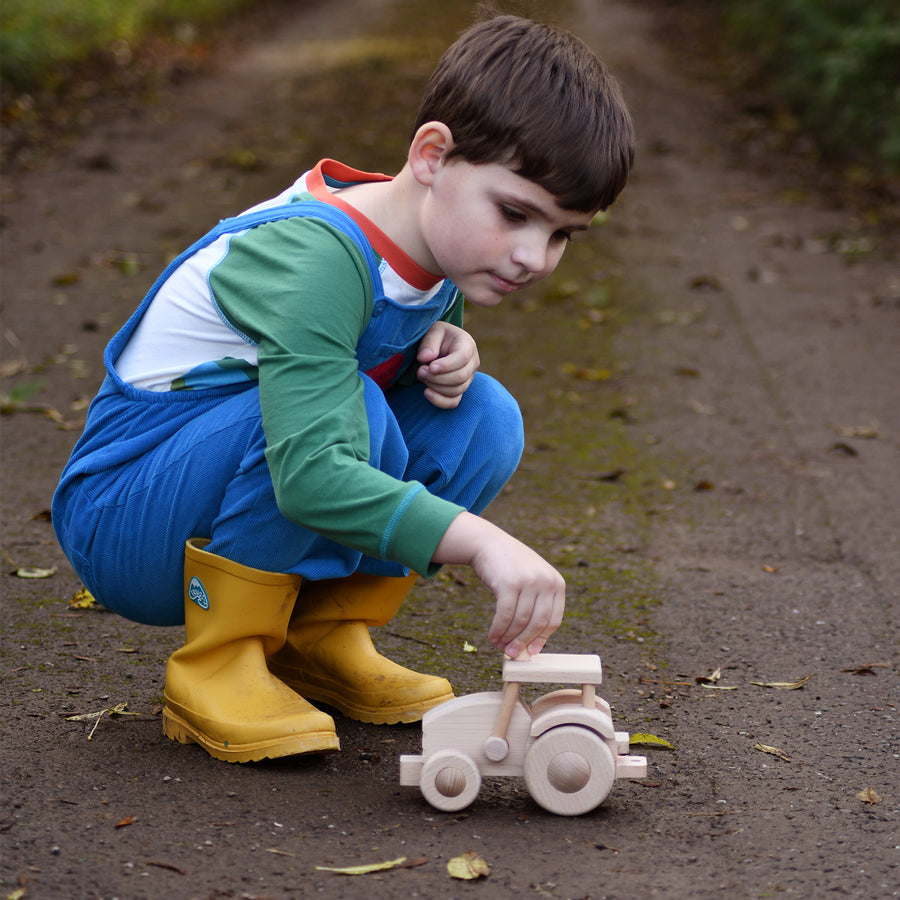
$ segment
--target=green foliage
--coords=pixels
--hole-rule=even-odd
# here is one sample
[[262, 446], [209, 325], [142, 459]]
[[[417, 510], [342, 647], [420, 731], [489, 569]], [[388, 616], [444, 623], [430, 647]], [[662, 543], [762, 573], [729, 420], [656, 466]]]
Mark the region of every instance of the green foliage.
[[890, 0], [725, 0], [726, 35], [748, 61], [753, 79], [773, 91], [804, 127], [817, 135], [824, 150], [844, 155], [873, 152], [891, 166], [900, 166], [900, 3]]
[[102, 52], [114, 52], [145, 37], [155, 29], [182, 23], [202, 23], [247, 4], [247, 0], [114, 0], [3, 0], [0, 10], [0, 78], [19, 90], [28, 90], [54, 83], [55, 78], [64, 77], [65, 68]]

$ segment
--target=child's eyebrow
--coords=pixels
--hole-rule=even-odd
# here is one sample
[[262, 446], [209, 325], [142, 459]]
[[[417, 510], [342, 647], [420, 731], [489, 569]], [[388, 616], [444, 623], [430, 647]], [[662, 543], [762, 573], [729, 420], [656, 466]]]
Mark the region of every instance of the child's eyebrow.
[[[546, 209], [523, 198], [513, 195], [508, 195], [508, 198], [505, 202], [518, 206], [550, 222], [556, 216], [548, 215]], [[575, 232], [579, 232], [588, 230], [590, 223], [585, 224], [575, 223], [570, 224], [563, 224], [562, 228]]]

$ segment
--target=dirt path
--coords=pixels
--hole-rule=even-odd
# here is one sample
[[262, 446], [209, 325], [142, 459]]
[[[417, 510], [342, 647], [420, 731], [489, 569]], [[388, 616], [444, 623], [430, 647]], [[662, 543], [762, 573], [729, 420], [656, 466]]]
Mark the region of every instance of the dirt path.
[[[530, 444], [521, 471], [491, 512], [554, 559], [570, 582], [569, 616], [550, 650], [601, 653], [618, 728], [664, 736], [676, 751], [651, 751], [647, 783], [618, 783], [600, 810], [573, 820], [545, 815], [515, 780], [490, 783], [465, 815], [438, 814], [397, 781], [397, 756], [418, 751], [418, 729], [377, 729], [340, 720], [341, 755], [233, 768], [163, 739], [159, 717], [165, 659], [181, 638], [176, 630], [141, 628], [99, 611], [68, 610], [77, 584], [41, 515], [102, 371], [102, 348], [169, 257], [216, 220], [278, 190], [321, 155], [388, 172], [399, 168], [410, 103], [441, 49], [467, 21], [466, 3], [423, 4], [348, 0], [295, 13], [269, 38], [207, 75], [101, 120], [42, 168], [6, 174], [3, 189], [3, 392], [13, 396], [18, 412], [2, 418], [4, 569], [58, 567], [48, 579], [3, 578], [2, 894], [24, 898], [321, 897], [549, 896], [558, 898], [840, 896], [871, 898], [900, 896], [897, 627], [900, 574], [900, 276], [848, 210], [831, 208], [785, 157], [740, 159], [726, 131], [727, 98], [684, 75], [682, 61], [654, 39], [661, 21], [652, 3], [571, 2], [563, 19], [598, 48], [623, 81], [641, 136], [640, 163], [620, 205], [544, 290], [472, 319], [486, 369], [502, 377], [523, 402]], [[483, 639], [489, 600], [466, 572], [450, 572], [425, 587], [380, 640], [399, 661], [447, 672], [461, 693], [495, 687], [499, 666]], [[493, 865], [490, 877], [475, 886], [449, 879], [445, 863], [471, 848]], [[400, 858], [423, 864], [350, 879], [316, 869]], [[124, 703], [136, 717], [102, 717], [97, 727], [65, 718]], [[752, 685], [811, 676], [805, 687], [788, 691]], [[870, 787], [881, 802], [858, 799]], [[714, 685], [696, 682], [720, 669]]]

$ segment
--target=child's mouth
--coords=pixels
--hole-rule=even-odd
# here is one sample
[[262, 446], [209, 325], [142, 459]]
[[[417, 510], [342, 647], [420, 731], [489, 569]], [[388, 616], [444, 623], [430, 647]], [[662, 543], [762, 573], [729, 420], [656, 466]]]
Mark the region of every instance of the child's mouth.
[[505, 293], [510, 293], [523, 287], [525, 283], [511, 281], [502, 277], [497, 274], [492, 272], [490, 274], [493, 281], [500, 290]]

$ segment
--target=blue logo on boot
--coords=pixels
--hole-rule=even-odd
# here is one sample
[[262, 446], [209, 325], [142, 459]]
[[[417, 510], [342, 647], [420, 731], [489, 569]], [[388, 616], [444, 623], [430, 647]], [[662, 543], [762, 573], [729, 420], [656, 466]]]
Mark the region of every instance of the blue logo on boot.
[[204, 610], [208, 610], [210, 606], [209, 598], [203, 585], [197, 577], [192, 577], [189, 583], [187, 594], [189, 599], [195, 603]]

